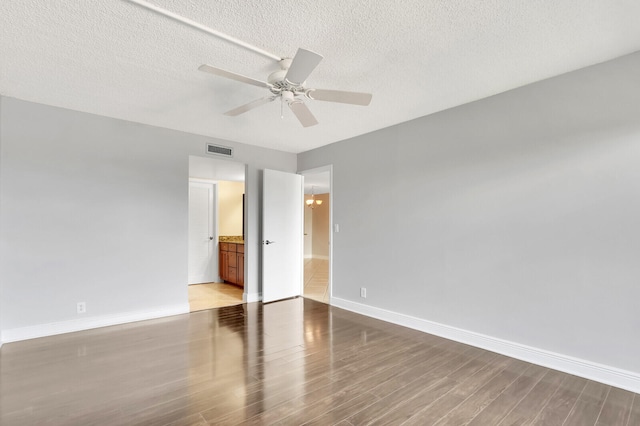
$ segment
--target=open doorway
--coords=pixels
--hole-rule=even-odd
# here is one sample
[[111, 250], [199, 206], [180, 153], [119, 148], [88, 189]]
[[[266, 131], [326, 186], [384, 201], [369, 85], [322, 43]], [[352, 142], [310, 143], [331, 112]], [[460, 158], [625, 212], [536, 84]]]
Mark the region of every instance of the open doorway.
[[189, 203], [188, 286], [190, 312], [206, 309], [243, 304], [244, 284], [244, 228], [245, 164], [220, 159], [189, 156]]
[[331, 237], [332, 215], [331, 178], [331, 166], [300, 172], [304, 177], [304, 197], [305, 201], [304, 210], [304, 279], [303, 296], [318, 301], [329, 304], [331, 295]]

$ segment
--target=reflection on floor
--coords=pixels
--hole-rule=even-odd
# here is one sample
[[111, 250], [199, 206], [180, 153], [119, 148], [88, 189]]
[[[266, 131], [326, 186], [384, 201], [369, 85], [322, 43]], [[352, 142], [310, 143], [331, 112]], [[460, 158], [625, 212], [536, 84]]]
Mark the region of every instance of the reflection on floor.
[[243, 288], [232, 284], [222, 283], [206, 283], [204, 284], [188, 285], [188, 291], [190, 308], [190, 312], [193, 312], [208, 309], [243, 304]]
[[311, 258], [313, 259], [305, 259], [304, 280], [304, 287], [303, 296], [324, 303], [329, 303], [328, 277], [329, 275], [329, 261], [327, 260]]
[[640, 395], [631, 392], [357, 314], [308, 299], [298, 298], [267, 304], [251, 303], [11, 343], [2, 346], [0, 358], [0, 425], [89, 425], [127, 426], [132, 425], [194, 426], [251, 424], [264, 425], [359, 425], [372, 424], [401, 425], [512, 425], [640, 425]]

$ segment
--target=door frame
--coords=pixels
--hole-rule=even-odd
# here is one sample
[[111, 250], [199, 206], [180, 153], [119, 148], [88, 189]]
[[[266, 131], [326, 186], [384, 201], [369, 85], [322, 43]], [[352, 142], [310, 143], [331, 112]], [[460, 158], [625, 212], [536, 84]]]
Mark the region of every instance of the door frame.
[[[333, 246], [334, 224], [333, 213], [334, 209], [333, 188], [333, 164], [332, 164], [304, 170], [296, 172], [303, 176], [325, 172], [329, 171], [329, 272], [328, 279], [329, 305], [332, 305], [333, 289]], [[302, 257], [304, 257], [304, 244], [301, 250], [303, 250]], [[304, 285], [304, 277], [303, 279], [303, 287]], [[303, 184], [304, 186], [304, 179]]]
[[[216, 261], [218, 254], [218, 239], [219, 241], [218, 232], [218, 182], [214, 180], [199, 178], [195, 178], [189, 177], [188, 184], [195, 183], [209, 184], [213, 186], [212, 203], [214, 217], [209, 218], [212, 231], [213, 231], [213, 240], [214, 244], [213, 253], [213, 258], [212, 263], [215, 263], [216, 267], [214, 271], [214, 282], [220, 282], [219, 271], [220, 266], [219, 264], [219, 260]], [[187, 279], [187, 285], [197, 285], [195, 284], [189, 284]], [[189, 265], [189, 259], [187, 259], [187, 265]]]

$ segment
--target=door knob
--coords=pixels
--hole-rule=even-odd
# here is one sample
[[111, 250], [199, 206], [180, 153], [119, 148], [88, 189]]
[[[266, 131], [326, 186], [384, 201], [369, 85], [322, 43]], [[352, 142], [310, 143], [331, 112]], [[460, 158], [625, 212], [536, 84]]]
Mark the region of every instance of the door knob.
[[209, 240], [213, 240], [213, 237], [211, 236], [210, 235]]
[[276, 241], [265, 240], [264, 243], [265, 245], [274, 244], [275, 242]]

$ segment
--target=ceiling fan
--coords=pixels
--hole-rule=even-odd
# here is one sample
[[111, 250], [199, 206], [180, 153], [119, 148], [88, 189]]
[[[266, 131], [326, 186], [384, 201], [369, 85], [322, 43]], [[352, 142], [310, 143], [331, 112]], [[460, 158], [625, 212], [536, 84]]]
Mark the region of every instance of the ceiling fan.
[[270, 74], [266, 82], [258, 80], [208, 65], [200, 65], [199, 70], [223, 77], [260, 87], [266, 88], [270, 91], [270, 95], [233, 109], [224, 114], [230, 116], [236, 116], [273, 101], [278, 98], [288, 105], [303, 127], [307, 127], [319, 124], [302, 99], [307, 99], [365, 106], [369, 105], [373, 95], [366, 93], [307, 88], [304, 82], [324, 57], [309, 50], [299, 48], [293, 59], [286, 58], [279, 61], [281, 69]]
[[303, 101], [307, 99], [366, 106], [371, 102], [372, 95], [367, 93], [309, 88], [305, 86], [306, 80], [324, 57], [309, 50], [299, 48], [294, 58], [282, 58], [223, 33], [212, 29], [143, 0], [127, 0], [133, 3], [202, 31], [278, 61], [281, 69], [270, 74], [265, 82], [206, 64], [200, 66], [198, 70], [230, 79], [268, 89], [269, 95], [223, 113], [229, 116], [236, 116], [280, 98], [283, 104], [287, 104], [304, 128], [309, 127], [319, 123]]

